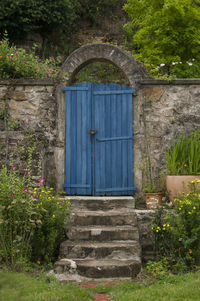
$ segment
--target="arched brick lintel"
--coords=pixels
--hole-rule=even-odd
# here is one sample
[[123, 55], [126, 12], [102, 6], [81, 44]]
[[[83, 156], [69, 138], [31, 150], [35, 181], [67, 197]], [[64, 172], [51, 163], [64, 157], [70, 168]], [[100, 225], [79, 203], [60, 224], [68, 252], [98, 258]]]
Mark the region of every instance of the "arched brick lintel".
[[135, 80], [146, 77], [143, 71], [133, 59], [133, 58], [128, 55], [119, 48], [113, 45], [100, 43], [102, 44], [91, 44], [83, 46], [74, 51], [65, 61], [62, 67], [61, 76], [63, 76], [68, 86], [72, 83], [75, 76], [83, 67], [93, 62], [100, 61], [106, 61], [113, 64], [119, 68], [123, 72], [125, 76], [128, 80], [131, 86], [135, 86]]

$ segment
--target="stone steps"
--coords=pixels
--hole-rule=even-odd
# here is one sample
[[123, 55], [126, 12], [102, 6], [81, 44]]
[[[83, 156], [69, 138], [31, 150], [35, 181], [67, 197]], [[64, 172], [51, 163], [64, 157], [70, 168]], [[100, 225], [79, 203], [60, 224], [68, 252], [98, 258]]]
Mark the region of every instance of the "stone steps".
[[124, 197], [97, 197], [77, 196], [71, 196], [70, 199], [71, 205], [73, 209], [73, 211], [88, 210], [94, 211], [101, 210], [105, 211], [110, 210], [116, 210], [121, 209], [119, 210], [128, 209], [134, 209], [135, 207], [135, 201], [133, 197], [128, 197], [130, 196]]
[[67, 258], [71, 259], [78, 258], [82, 259], [83, 258], [98, 259], [108, 257], [116, 258], [117, 256], [120, 257], [132, 258], [135, 256], [140, 257], [141, 253], [140, 246], [138, 241], [131, 240], [123, 241], [96, 242], [81, 241], [77, 242], [79, 243], [69, 240], [62, 243], [60, 247], [60, 258]]
[[132, 277], [138, 274], [141, 268], [141, 248], [139, 242], [139, 234], [137, 222], [137, 217], [134, 211], [135, 203], [133, 197], [84, 197], [76, 196], [70, 198], [72, 209], [72, 216], [69, 228], [67, 234], [69, 239], [61, 244], [60, 249], [60, 254], [61, 260], [55, 263], [55, 273], [65, 273], [73, 270], [76, 265], [76, 272], [83, 277], [96, 278]]
[[[141, 267], [139, 262], [136, 258], [136, 260], [113, 260], [115, 259], [109, 260], [111, 259], [91, 260], [86, 259], [84, 260], [76, 259], [74, 260], [76, 263], [77, 267], [77, 271], [79, 275], [90, 278], [102, 278], [133, 277], [137, 275], [140, 271]], [[55, 271], [62, 273], [66, 271], [67, 267], [65, 267], [65, 261], [59, 261], [55, 263]]]
[[128, 225], [120, 226], [111, 226], [96, 225], [92, 225], [88, 226], [71, 226], [68, 232], [68, 236], [70, 240], [80, 240], [101, 241], [120, 240], [139, 240], [139, 235], [138, 228], [133, 226]]
[[73, 212], [71, 222], [75, 225], [85, 226], [88, 225], [114, 225], [118, 226], [126, 224], [127, 225], [133, 225], [137, 222], [137, 218], [134, 212], [130, 209], [131, 210], [112, 210], [106, 211], [106, 215], [104, 211], [85, 211]]

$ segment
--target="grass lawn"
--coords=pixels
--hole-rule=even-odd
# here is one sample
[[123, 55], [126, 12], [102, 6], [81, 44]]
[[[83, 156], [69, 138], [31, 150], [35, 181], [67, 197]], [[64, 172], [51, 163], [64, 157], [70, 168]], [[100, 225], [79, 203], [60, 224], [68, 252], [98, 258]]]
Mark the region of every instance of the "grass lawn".
[[37, 279], [26, 274], [10, 272], [0, 272], [0, 301], [60, 301], [85, 301], [94, 300], [93, 293], [95, 292], [102, 293], [104, 292], [109, 294], [111, 301], [166, 301], [200, 300], [200, 271], [194, 273], [190, 273], [183, 275], [170, 275], [152, 284], [147, 283], [138, 283], [130, 281], [123, 281], [116, 285], [107, 287], [100, 285], [98, 287], [90, 289], [81, 288], [77, 285], [73, 284], [61, 284], [54, 280], [48, 281], [41, 277]]
[[161, 280], [159, 280], [152, 284], [141, 284], [133, 282], [128, 281], [119, 283], [119, 284], [112, 287], [102, 288], [103, 287], [96, 288], [98, 292], [103, 291], [108, 292], [111, 297], [111, 300], [116, 301], [169, 301], [196, 300], [194, 301], [200, 300], [200, 271], [195, 273], [190, 273], [183, 275], [170, 275]]
[[38, 279], [32, 277], [26, 274], [21, 273], [7, 272], [0, 272], [0, 301], [88, 301], [93, 299], [93, 293], [86, 289], [81, 289], [78, 285], [72, 284], [61, 284], [54, 280], [52, 281], [48, 281], [41, 277]]

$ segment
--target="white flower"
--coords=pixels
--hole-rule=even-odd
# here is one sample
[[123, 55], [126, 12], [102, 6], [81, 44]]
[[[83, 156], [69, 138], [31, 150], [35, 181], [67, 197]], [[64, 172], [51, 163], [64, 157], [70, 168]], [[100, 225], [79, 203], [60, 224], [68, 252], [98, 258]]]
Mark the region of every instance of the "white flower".
[[161, 67], [165, 66], [165, 64], [163, 63], [161, 63], [160, 66]]
[[172, 65], [176, 65], [178, 63], [176, 62], [172, 62]]
[[191, 66], [194, 64], [190, 62], [189, 63], [188, 61], [188, 65]]

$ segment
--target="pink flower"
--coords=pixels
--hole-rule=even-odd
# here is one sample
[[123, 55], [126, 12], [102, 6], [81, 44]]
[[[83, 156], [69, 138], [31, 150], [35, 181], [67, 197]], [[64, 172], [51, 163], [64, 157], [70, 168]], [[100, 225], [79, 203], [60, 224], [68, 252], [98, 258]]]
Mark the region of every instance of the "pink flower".
[[13, 193], [11, 193], [10, 196], [13, 197], [16, 195]]
[[27, 193], [28, 192], [28, 188], [24, 188], [24, 192]]
[[28, 172], [26, 170], [25, 175], [28, 175]]
[[27, 172], [27, 169], [24, 169], [24, 172]]
[[15, 171], [16, 170], [16, 166], [12, 166], [12, 170]]
[[41, 184], [43, 184], [45, 180], [43, 179], [45, 178], [41, 178], [40, 181]]

